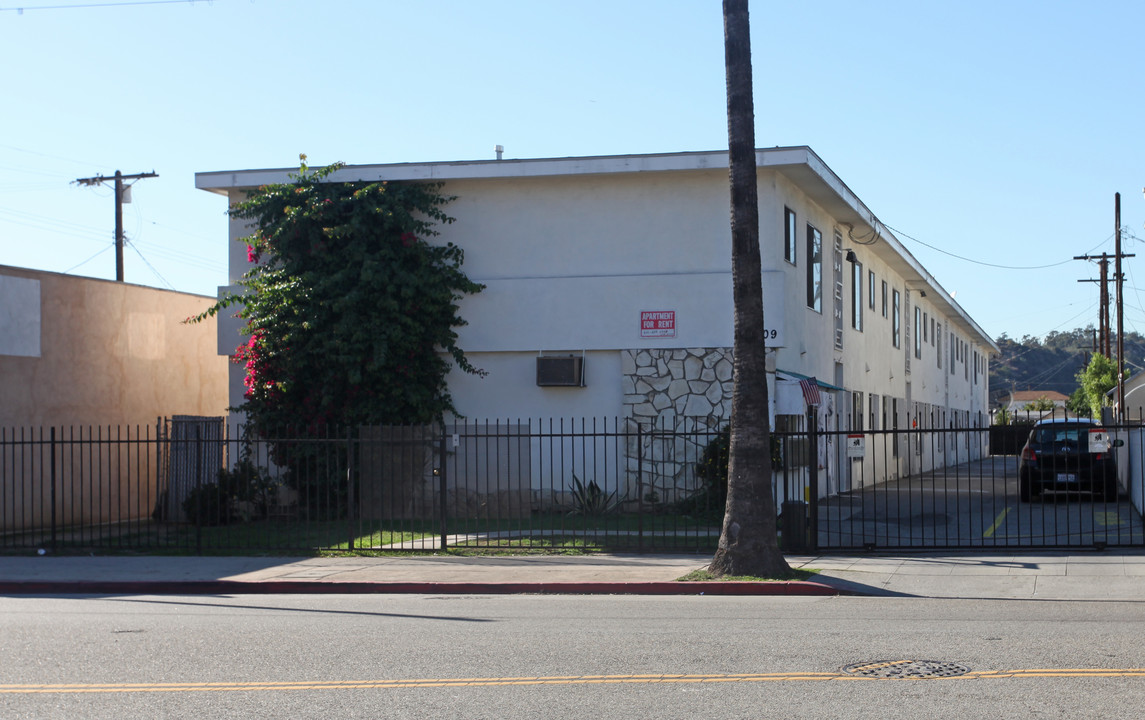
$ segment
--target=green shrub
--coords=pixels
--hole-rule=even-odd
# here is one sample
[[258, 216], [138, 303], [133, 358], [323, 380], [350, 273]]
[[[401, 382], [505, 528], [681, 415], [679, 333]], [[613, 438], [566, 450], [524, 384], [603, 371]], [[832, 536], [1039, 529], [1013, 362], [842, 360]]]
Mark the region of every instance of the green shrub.
[[183, 502], [182, 507], [188, 521], [196, 525], [212, 526], [228, 524], [231, 520], [230, 503], [230, 498], [224, 490], [217, 484], [208, 484], [194, 488]]
[[244, 503], [248, 509], [246, 515], [250, 515], [249, 508], [253, 508], [261, 518], [268, 514], [269, 505], [278, 487], [278, 483], [271, 478], [268, 470], [257, 465], [248, 458], [243, 458], [231, 469], [219, 469], [215, 483], [202, 485], [193, 489], [181, 505], [187, 518], [193, 524], [210, 526], [227, 524], [236, 519], [236, 503]]
[[[728, 473], [730, 449], [730, 426], [726, 426], [711, 439], [705, 447], [695, 467], [695, 473], [700, 485], [696, 492], [674, 505], [677, 512], [711, 519], [722, 518], [725, 511], [728, 486]], [[772, 470], [782, 469], [783, 463], [780, 438], [773, 433], [770, 437], [770, 450]]]

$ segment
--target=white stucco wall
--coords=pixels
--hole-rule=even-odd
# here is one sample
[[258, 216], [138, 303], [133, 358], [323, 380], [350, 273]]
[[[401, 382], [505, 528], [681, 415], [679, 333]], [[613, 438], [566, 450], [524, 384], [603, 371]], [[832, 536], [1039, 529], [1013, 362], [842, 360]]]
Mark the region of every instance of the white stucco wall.
[[[454, 372], [449, 381], [459, 411], [470, 417], [608, 416], [622, 413], [620, 351], [648, 348], [719, 348], [732, 346], [729, 204], [725, 153], [529, 161], [349, 167], [338, 179], [440, 179], [456, 200], [445, 209], [457, 222], [441, 228], [440, 242], [453, 242], [465, 249], [465, 272], [488, 289], [462, 301], [461, 312], [470, 324], [459, 330], [460, 344], [490, 374], [483, 379]], [[759, 151], [760, 230], [767, 326], [774, 331], [775, 366], [883, 399], [899, 398], [901, 428], [908, 427], [906, 415], [937, 409], [975, 415], [986, 410], [985, 360], [975, 385], [971, 358], [992, 352], [991, 343], [946, 292], [826, 166], [805, 147]], [[851, 265], [842, 262], [842, 350], [835, 348], [833, 246], [836, 230], [863, 265], [863, 330], [851, 328]], [[537, 388], [534, 359], [539, 353], [586, 353], [588, 379], [585, 388]], [[806, 250], [803, 232], [809, 222], [823, 234], [823, 311], [806, 308]], [[240, 198], [246, 187], [287, 180], [285, 170], [203, 174], [198, 185]], [[883, 281], [901, 294], [901, 346], [892, 344], [891, 317], [883, 318], [878, 296], [873, 310], [867, 305], [867, 271], [875, 271], [877, 294]], [[640, 337], [640, 311], [674, 311], [675, 337]], [[929, 333], [917, 359], [912, 338], [915, 304], [936, 320], [940, 342]], [[795, 264], [783, 260], [784, 207], [795, 210], [799, 232]], [[220, 318], [220, 353], [231, 353], [240, 340], [234, 320]], [[247, 264], [245, 247], [236, 242], [230, 250], [232, 280], [242, 275]], [[950, 333], [970, 344], [965, 358], [950, 369]], [[850, 412], [850, 397], [841, 393], [836, 402], [842, 416]], [[231, 220], [232, 238], [246, 234], [242, 224]], [[241, 402], [241, 384], [232, 383], [232, 403]]]

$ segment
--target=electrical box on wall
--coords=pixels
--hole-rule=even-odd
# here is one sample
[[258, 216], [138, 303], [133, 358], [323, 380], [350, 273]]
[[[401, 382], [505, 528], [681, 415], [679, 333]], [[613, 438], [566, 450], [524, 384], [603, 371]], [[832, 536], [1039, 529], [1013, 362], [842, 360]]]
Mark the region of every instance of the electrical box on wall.
[[551, 386], [580, 387], [584, 385], [584, 365], [582, 356], [538, 356], [536, 360], [536, 384], [543, 387]]

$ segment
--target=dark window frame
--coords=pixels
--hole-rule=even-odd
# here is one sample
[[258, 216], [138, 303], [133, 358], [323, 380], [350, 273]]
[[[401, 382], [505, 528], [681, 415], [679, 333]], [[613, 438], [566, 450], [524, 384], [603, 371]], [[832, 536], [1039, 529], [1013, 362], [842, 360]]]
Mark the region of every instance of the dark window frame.
[[901, 296], [898, 289], [893, 289], [892, 294], [892, 333], [893, 345], [896, 349], [901, 347]]
[[806, 224], [806, 245], [807, 249], [806, 298], [808, 308], [818, 313], [822, 314], [823, 290], [823, 268], [822, 233], [810, 224]]
[[797, 265], [798, 226], [796, 212], [785, 205], [784, 209], [785, 217], [785, 236], [784, 259], [792, 265]]

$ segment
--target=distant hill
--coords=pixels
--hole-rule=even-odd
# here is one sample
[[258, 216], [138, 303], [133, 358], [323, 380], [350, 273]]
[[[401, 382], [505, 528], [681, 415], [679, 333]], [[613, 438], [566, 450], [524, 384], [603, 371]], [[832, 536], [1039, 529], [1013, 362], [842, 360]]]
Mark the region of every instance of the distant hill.
[[[1001, 350], [1001, 355], [992, 359], [990, 367], [990, 399], [993, 406], [1014, 390], [1053, 390], [1069, 396], [1077, 389], [1076, 375], [1088, 362], [1094, 348], [1095, 329], [1091, 326], [1066, 332], [1052, 332], [1044, 338], [1025, 336], [1019, 342], [1004, 334], [995, 341]], [[1145, 363], [1145, 336], [1135, 333], [1126, 333], [1124, 342], [1125, 364], [1131, 375], [1137, 373]], [[1114, 338], [1114, 354], [1117, 352]]]

